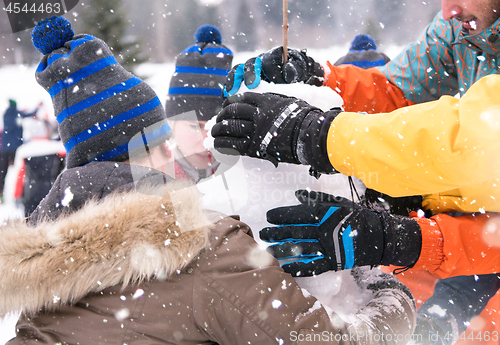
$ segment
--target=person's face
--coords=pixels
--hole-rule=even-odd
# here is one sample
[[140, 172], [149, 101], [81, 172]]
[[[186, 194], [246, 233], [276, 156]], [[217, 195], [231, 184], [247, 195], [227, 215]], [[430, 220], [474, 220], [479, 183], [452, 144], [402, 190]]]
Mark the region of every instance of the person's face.
[[500, 0], [442, 0], [442, 11], [444, 19], [447, 20], [454, 18], [462, 22], [463, 28], [468, 30], [470, 35], [474, 35], [483, 31], [494, 23], [500, 16]]
[[204, 140], [207, 136], [207, 131], [205, 128], [206, 121], [193, 121], [177, 120], [173, 126], [173, 137], [178, 148], [183, 155], [192, 166], [198, 169], [204, 169], [209, 167], [213, 163], [213, 158], [211, 154], [204, 146]]

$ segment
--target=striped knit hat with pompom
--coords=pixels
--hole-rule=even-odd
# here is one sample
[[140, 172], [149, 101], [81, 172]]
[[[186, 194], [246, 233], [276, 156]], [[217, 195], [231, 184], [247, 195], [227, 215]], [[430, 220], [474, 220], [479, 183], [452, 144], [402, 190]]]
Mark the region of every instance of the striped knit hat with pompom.
[[165, 107], [168, 118], [181, 119], [184, 113], [188, 119], [188, 114], [195, 110], [198, 121], [207, 121], [218, 113], [222, 106], [223, 100], [221, 96], [226, 77], [231, 67], [233, 56], [232, 52], [222, 44], [221, 34], [218, 28], [209, 25], [205, 25], [198, 28], [194, 36], [196, 44], [188, 47], [177, 56], [175, 70], [170, 82], [170, 86]]
[[32, 44], [44, 55], [36, 71], [37, 82], [48, 91], [52, 99], [55, 113], [59, 126], [59, 133], [67, 152], [67, 168], [81, 166], [93, 161], [123, 161], [137, 153], [143, 152], [166, 141], [171, 135], [163, 107], [155, 92], [143, 81], [124, 69], [115, 59], [109, 47], [101, 40], [95, 37], [83, 34], [74, 36], [70, 23], [63, 17], [53, 17], [41, 20], [32, 32]]
[[391, 60], [387, 55], [381, 52], [377, 51], [377, 47], [375, 39], [368, 35], [361, 34], [356, 36], [352, 42], [348, 53], [335, 62], [335, 66], [346, 64], [350, 64], [362, 68], [370, 68], [384, 65]]

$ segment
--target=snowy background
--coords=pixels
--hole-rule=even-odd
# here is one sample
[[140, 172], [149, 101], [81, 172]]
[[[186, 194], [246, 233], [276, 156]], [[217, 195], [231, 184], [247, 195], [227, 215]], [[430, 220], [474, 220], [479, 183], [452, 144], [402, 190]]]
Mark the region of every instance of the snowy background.
[[[265, 212], [274, 207], [297, 204], [294, 195], [294, 190], [307, 188], [350, 198], [351, 194], [346, 177], [341, 175], [323, 176], [318, 180], [308, 175], [308, 167], [283, 164], [276, 168], [269, 162], [245, 157], [233, 157], [225, 160], [231, 165], [231, 169], [219, 169], [225, 172], [197, 186], [204, 195], [204, 202], [207, 207], [229, 214], [239, 214], [242, 220], [251, 226], [255, 236], [261, 228], [269, 225], [265, 220]], [[50, 95], [36, 83], [34, 76], [36, 66], [8, 65], [0, 68], [0, 117], [7, 107], [9, 98], [17, 99], [19, 110], [32, 111], [41, 102], [45, 103], [39, 113], [50, 118], [54, 117]], [[311, 280], [304, 278], [299, 283], [306, 288], [329, 298], [322, 301], [327, 304], [335, 304], [337, 313], [348, 312], [354, 306], [362, 302], [362, 295], [356, 292], [356, 288], [348, 278], [348, 272], [342, 273], [329, 272]], [[174, 63], [163, 64], [142, 64], [135, 72], [144, 78], [163, 102], [166, 98], [170, 77], [174, 70]], [[23, 217], [23, 212], [12, 197], [13, 183], [13, 175], [8, 173], [5, 186], [4, 203], [0, 205], [0, 220]], [[328, 60], [335, 61], [349, 50], [347, 45], [320, 50], [309, 50], [308, 54], [322, 64]], [[17, 314], [6, 317], [0, 324], [0, 345], [2, 345], [14, 336], [14, 330]], [[296, 95], [321, 108], [325, 104], [316, 104], [318, 93], [304, 89], [303, 95]], [[261, 52], [235, 53], [233, 64], [241, 63]], [[327, 88], [331, 96], [331, 106], [340, 106], [342, 101], [336, 93]], [[391, 46], [384, 52], [392, 58], [403, 48], [399, 46]], [[357, 180], [358, 193], [362, 193], [364, 189], [363, 185]], [[335, 297], [342, 290], [342, 299]], [[321, 283], [328, 280], [328, 284]]]

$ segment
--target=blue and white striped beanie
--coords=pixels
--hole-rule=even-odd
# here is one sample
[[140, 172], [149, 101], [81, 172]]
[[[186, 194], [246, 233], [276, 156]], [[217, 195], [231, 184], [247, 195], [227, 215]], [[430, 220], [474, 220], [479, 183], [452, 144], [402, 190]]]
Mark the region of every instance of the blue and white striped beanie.
[[378, 51], [375, 39], [368, 35], [360, 34], [355, 37], [347, 54], [336, 61], [334, 66], [349, 64], [365, 69], [373, 67], [382, 66], [389, 62], [390, 58], [382, 52]]
[[53, 17], [41, 20], [32, 32], [32, 44], [44, 55], [36, 71], [37, 82], [48, 91], [52, 99], [55, 113], [59, 126], [59, 132], [67, 153], [67, 168], [81, 166], [93, 161], [123, 161], [134, 155], [165, 142], [171, 135], [170, 128], [167, 123], [163, 106], [152, 88], [140, 79], [124, 69], [116, 60], [105, 42], [95, 37], [83, 34], [74, 36], [70, 23], [64, 17]]
[[171, 78], [169, 90], [165, 107], [167, 118], [182, 119], [182, 114], [188, 114], [195, 110], [198, 121], [207, 121], [218, 113], [222, 106], [223, 99], [221, 95], [228, 74], [231, 68], [233, 56], [231, 50], [221, 44], [222, 40], [219, 29], [209, 25], [204, 25], [198, 28], [194, 36], [196, 44], [183, 50], [176, 58], [175, 71]]

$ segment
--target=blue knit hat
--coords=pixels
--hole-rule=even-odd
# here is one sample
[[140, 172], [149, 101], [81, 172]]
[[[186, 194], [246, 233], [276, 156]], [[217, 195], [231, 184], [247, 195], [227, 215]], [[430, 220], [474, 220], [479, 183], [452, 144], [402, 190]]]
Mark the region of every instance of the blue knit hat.
[[347, 54], [336, 61], [334, 65], [341, 65], [348, 64], [363, 68], [370, 68], [384, 65], [391, 60], [387, 55], [381, 52], [377, 51], [377, 47], [375, 39], [368, 35], [360, 34], [355, 37], [351, 44], [348, 54]]
[[170, 128], [166, 122], [165, 112], [155, 92], [146, 83], [123, 68], [116, 60], [105, 42], [95, 37], [83, 34], [74, 36], [70, 23], [64, 17], [51, 17], [39, 22], [32, 32], [32, 44], [44, 55], [36, 71], [37, 82], [48, 91], [52, 98], [54, 109], [59, 125], [59, 132], [67, 153], [67, 168], [81, 166], [93, 161], [123, 161], [138, 153], [163, 143], [171, 136]]
[[221, 96], [226, 77], [232, 66], [233, 52], [222, 44], [221, 34], [218, 28], [210, 25], [204, 25], [198, 28], [194, 36], [195, 45], [188, 47], [177, 56], [175, 71], [170, 81], [170, 86], [165, 107], [168, 118], [182, 119], [182, 114], [188, 114], [195, 110], [198, 121], [207, 121], [218, 113], [222, 106], [223, 100]]
[[371, 36], [364, 34], [360, 34], [355, 37], [351, 43], [350, 51], [374, 50], [377, 50], [377, 46], [375, 40]]

